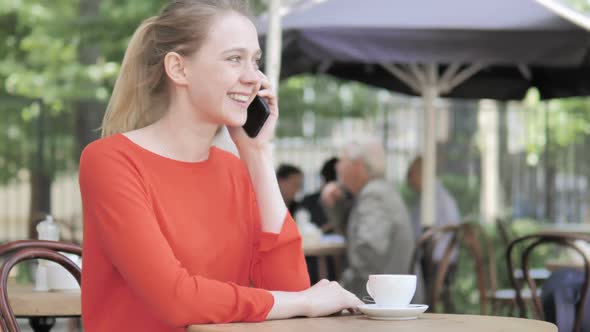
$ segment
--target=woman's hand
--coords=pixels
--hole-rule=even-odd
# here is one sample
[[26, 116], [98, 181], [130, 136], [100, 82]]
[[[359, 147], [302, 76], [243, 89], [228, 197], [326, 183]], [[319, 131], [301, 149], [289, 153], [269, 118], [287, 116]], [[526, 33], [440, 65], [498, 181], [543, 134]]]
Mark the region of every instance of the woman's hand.
[[288, 292], [272, 291], [274, 299], [274, 304], [266, 319], [270, 320], [277, 319], [284, 319], [299, 316], [316, 317], [329, 315], [339, 313], [343, 310], [348, 310], [353, 313], [357, 312], [357, 306], [363, 304], [357, 297], [340, 286], [337, 282], [333, 282], [323, 279], [308, 289], [300, 292]]
[[302, 292], [304, 297], [305, 307], [306, 307], [304, 315], [310, 317], [326, 316], [331, 314], [338, 313], [346, 309], [352, 312], [356, 312], [359, 305], [364, 303], [352, 293], [346, 290], [338, 283], [334, 281], [330, 281], [323, 279], [308, 289]]
[[250, 138], [245, 132], [242, 127], [229, 127], [228, 129], [232, 139], [240, 151], [241, 153], [243, 149], [255, 148], [260, 149], [268, 146], [274, 136], [275, 129], [279, 114], [277, 98], [268, 78], [260, 71], [258, 71], [261, 78], [261, 87], [257, 94], [265, 100], [269, 108], [270, 113], [259, 133], [255, 138]]

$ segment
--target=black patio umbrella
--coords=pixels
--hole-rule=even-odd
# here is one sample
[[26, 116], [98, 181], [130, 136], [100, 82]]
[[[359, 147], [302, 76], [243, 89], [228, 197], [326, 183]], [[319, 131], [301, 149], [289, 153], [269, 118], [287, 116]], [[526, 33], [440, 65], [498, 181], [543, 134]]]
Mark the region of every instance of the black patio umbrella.
[[[433, 102], [439, 96], [469, 98], [489, 98], [501, 100], [521, 99], [530, 87], [538, 87], [542, 98], [554, 98], [590, 94], [590, 33], [579, 26], [565, 19], [533, 0], [411, 0], [311, 0], [293, 8], [282, 18], [283, 41], [281, 78], [303, 73], [324, 73], [404, 93], [423, 96], [425, 108], [425, 144], [423, 170], [425, 184], [422, 197], [422, 223], [432, 224], [434, 211], [435, 137], [436, 124]], [[261, 18], [258, 30], [262, 36], [266, 33], [265, 18]]]

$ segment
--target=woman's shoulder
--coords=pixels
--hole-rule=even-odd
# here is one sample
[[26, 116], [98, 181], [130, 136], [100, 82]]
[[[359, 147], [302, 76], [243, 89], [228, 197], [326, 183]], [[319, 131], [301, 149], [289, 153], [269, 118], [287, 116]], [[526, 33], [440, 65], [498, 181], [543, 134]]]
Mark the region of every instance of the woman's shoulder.
[[89, 166], [96, 167], [104, 166], [105, 162], [111, 161], [118, 163], [125, 159], [125, 155], [128, 154], [127, 142], [124, 136], [120, 134], [116, 134], [107, 137], [101, 138], [90, 143], [83, 149], [80, 159], [80, 168]]
[[124, 144], [124, 136], [121, 134], [115, 134], [107, 137], [100, 138], [88, 144], [82, 151], [82, 156], [88, 155], [101, 154], [107, 153], [119, 150], [122, 144]]

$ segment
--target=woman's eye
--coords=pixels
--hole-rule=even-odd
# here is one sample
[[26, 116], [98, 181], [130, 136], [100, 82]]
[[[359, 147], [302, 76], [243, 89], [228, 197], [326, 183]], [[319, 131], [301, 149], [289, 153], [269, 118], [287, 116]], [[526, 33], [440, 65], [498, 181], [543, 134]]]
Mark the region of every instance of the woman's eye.
[[259, 68], [261, 60], [259, 59], [257, 59], [253, 61], [255, 68]]
[[238, 56], [234, 56], [232, 57], [231, 57], [227, 60], [234, 62], [239, 63], [241, 58]]

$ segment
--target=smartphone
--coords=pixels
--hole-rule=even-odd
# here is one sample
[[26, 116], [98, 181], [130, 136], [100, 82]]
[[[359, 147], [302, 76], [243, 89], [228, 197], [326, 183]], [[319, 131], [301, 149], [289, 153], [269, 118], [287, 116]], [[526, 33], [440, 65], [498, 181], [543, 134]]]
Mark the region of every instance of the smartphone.
[[267, 119], [270, 114], [269, 108], [265, 100], [257, 95], [256, 96], [247, 109], [247, 119], [243, 127], [243, 128], [249, 137], [253, 138], [257, 136]]

